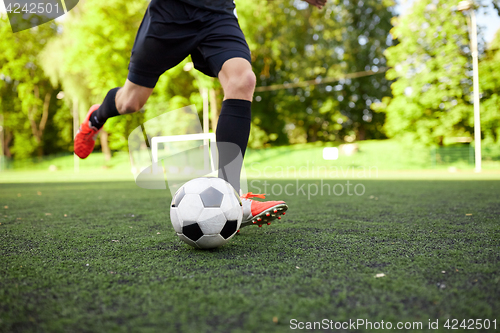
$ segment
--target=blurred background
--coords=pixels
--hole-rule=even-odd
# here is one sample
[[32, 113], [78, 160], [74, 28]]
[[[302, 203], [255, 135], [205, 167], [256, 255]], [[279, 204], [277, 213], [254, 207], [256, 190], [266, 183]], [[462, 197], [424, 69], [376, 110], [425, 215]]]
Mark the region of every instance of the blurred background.
[[[431, 169], [442, 168], [449, 171], [473, 170], [475, 165], [474, 138], [473, 72], [469, 17], [470, 11], [459, 11], [459, 0], [330, 0], [321, 12], [301, 0], [250, 1], [236, 1], [240, 24], [250, 46], [257, 86], [252, 107], [253, 120], [247, 161], [286, 165], [291, 162], [320, 161], [323, 147], [341, 147], [337, 165], [375, 166], [382, 170]], [[62, 18], [29, 30], [13, 33], [3, 7], [0, 24], [0, 127], [1, 151], [0, 170], [74, 170], [73, 133], [92, 104], [101, 103], [107, 90], [124, 84], [131, 48], [148, 1], [101, 0], [81, 0], [77, 6]], [[110, 119], [102, 131], [93, 155], [79, 164], [79, 168], [110, 168], [116, 170], [129, 170], [127, 138], [131, 131], [144, 122], [164, 112], [193, 104], [202, 116], [203, 105], [209, 112], [211, 132], [216, 127], [218, 111], [223, 97], [219, 83], [194, 70], [189, 58], [162, 76], [143, 112]], [[482, 156], [484, 170], [500, 170], [500, 33], [500, 2], [496, 0], [476, 0], [474, 10], [478, 20], [478, 47]]]

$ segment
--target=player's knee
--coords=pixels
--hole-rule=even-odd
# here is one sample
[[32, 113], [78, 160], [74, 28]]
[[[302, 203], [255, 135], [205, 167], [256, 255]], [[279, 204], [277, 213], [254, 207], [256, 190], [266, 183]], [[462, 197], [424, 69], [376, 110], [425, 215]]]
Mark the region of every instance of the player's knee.
[[241, 86], [240, 88], [244, 91], [253, 93], [256, 83], [256, 77], [253, 71], [251, 70], [247, 70], [242, 74], [240, 82]]
[[134, 113], [140, 110], [141, 106], [142, 107], [138, 101], [130, 100], [126, 100], [128, 101], [121, 102], [117, 102], [117, 108], [120, 114], [127, 114]]
[[229, 94], [237, 94], [252, 95], [255, 87], [256, 81], [256, 77], [252, 70], [248, 70], [241, 73], [232, 76], [229, 82], [228, 86]]

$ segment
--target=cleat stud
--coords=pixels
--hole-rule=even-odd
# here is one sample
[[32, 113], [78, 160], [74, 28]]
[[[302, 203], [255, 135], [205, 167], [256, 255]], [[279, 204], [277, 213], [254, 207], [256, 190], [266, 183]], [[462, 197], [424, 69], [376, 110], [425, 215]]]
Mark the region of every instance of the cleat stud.
[[273, 212], [276, 213], [279, 211], [276, 209], [275, 208]]
[[265, 214], [267, 215], [265, 216], [268, 216], [269, 218], [270, 214], [269, 212]]
[[257, 226], [262, 227], [261, 223], [260, 225]]
[[271, 222], [267, 222], [267, 225], [271, 225]]
[[279, 219], [281, 219], [281, 216], [276, 217]]
[[261, 221], [263, 219], [259, 218], [258, 217], [257, 221]]
[[285, 215], [286, 213], [287, 212], [283, 212], [282, 215]]
[[256, 224], [256, 221], [251, 222], [254, 224]]
[[238, 233], [241, 231], [238, 229], [237, 232]]

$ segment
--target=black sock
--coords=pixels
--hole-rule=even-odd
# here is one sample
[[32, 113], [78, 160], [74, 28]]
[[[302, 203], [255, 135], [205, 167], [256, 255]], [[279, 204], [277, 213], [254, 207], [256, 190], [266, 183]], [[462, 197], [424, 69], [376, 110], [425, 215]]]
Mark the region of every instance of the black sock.
[[[240, 177], [243, 160], [235, 160], [241, 151], [241, 157], [243, 158], [247, 147], [251, 123], [251, 102], [246, 100], [232, 99], [223, 101], [216, 131], [216, 136], [219, 158], [219, 177], [229, 182], [239, 194], [240, 186]], [[225, 167], [231, 164], [230, 167]]]
[[119, 115], [116, 105], [115, 100], [116, 94], [120, 87], [110, 90], [106, 96], [103, 102], [97, 110], [93, 112], [92, 116], [90, 117], [90, 121], [93, 126], [99, 129], [104, 125], [107, 119], [114, 117]]

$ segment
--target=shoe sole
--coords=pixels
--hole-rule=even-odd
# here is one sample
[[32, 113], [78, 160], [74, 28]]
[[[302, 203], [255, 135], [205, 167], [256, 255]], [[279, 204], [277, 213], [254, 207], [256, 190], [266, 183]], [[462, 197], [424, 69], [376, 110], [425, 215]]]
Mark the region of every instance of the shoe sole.
[[281, 216], [285, 214], [288, 208], [288, 206], [284, 203], [269, 208], [265, 210], [248, 221], [242, 222], [240, 228], [240, 229], [247, 226], [253, 225], [257, 225], [260, 227], [265, 224], [270, 225], [273, 220], [277, 219], [281, 219]]

